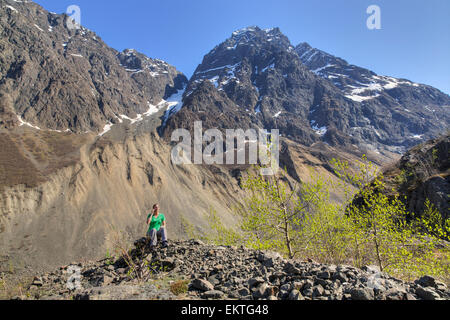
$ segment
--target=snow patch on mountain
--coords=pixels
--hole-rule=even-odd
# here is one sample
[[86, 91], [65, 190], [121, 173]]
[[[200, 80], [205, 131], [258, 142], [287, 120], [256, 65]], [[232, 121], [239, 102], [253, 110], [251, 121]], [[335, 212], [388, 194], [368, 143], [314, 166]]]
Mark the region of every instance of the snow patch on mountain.
[[346, 89], [346, 97], [355, 101], [359, 102], [372, 99], [379, 97], [382, 91], [394, 89], [400, 85], [404, 85], [419, 86], [418, 84], [410, 82], [405, 80], [403, 81], [392, 77], [382, 76], [372, 76], [369, 83], [356, 82], [359, 84], [356, 86], [352, 85], [348, 85]]
[[171, 117], [180, 111], [183, 105], [183, 96], [188, 85], [184, 85], [183, 89], [179, 90], [174, 94], [168, 98], [162, 103], [167, 103], [167, 109], [165, 113], [163, 122], [162, 126], [165, 127], [167, 123], [167, 122], [170, 118]]
[[99, 138], [100, 137], [104, 135], [108, 132], [110, 131], [113, 126], [114, 125], [110, 122], [104, 126], [103, 131], [99, 134]]
[[20, 123], [19, 126], [24, 126], [24, 125], [32, 128], [38, 130], [42, 130], [37, 126], [35, 126], [30, 123], [23, 120], [21, 116], [17, 116], [19, 123]]
[[[193, 83], [198, 84], [204, 81], [209, 81], [220, 91], [222, 91], [224, 86], [228, 85], [232, 80], [239, 84], [239, 81], [236, 75], [237, 70], [241, 64], [241, 61], [233, 65], [230, 64], [222, 66], [210, 68], [206, 70], [196, 71], [193, 76], [197, 78]], [[188, 95], [193, 91], [191, 91]]]
[[322, 136], [324, 136], [328, 131], [328, 130], [327, 126], [325, 126], [319, 127], [315, 120], [311, 120], [310, 125], [311, 123], [311, 127], [317, 135]]
[[274, 118], [279, 118], [279, 117], [282, 113], [282, 111], [280, 111], [276, 113], [273, 117]]
[[330, 81], [344, 92], [347, 98], [357, 102], [361, 102], [374, 99], [380, 97], [381, 93], [396, 88], [401, 85], [407, 86], [420, 87], [420, 85], [411, 81], [398, 79], [392, 77], [375, 75], [372, 71], [352, 65], [346, 61], [318, 49], [312, 48], [308, 43], [303, 43], [296, 47], [296, 51], [301, 61], [315, 74]]
[[5, 5], [5, 7], [15, 12], [18, 12], [17, 9], [16, 9], [13, 7], [9, 5]]

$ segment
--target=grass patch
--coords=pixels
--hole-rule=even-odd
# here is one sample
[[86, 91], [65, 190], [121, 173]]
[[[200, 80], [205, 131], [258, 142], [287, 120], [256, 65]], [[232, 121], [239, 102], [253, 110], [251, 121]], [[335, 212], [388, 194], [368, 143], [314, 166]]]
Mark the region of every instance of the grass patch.
[[178, 296], [184, 294], [186, 294], [188, 291], [189, 280], [181, 280], [173, 282], [170, 286], [170, 290], [174, 295]]
[[18, 280], [8, 279], [4, 276], [0, 276], [0, 300], [10, 300], [16, 297], [24, 297], [29, 298], [33, 295], [28, 288], [30, 283], [31, 283], [31, 279], [25, 278]]

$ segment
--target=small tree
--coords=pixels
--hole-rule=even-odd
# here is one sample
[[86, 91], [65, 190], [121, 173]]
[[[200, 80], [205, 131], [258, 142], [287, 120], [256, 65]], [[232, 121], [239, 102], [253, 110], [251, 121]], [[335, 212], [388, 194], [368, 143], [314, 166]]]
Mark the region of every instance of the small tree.
[[213, 243], [217, 245], [235, 245], [239, 244], [242, 239], [241, 235], [233, 229], [225, 227], [218, 216], [216, 211], [211, 208], [208, 217], [208, 223], [213, 233], [205, 236], [199, 236], [200, 239]]
[[243, 219], [241, 228], [245, 233], [248, 245], [257, 249], [268, 249], [277, 250], [286, 254], [289, 258], [293, 258], [299, 253], [311, 255], [332, 262], [336, 262], [335, 255], [339, 256], [342, 261], [347, 246], [346, 241], [337, 240], [347, 235], [346, 227], [340, 206], [330, 201], [330, 181], [326, 181], [315, 174], [310, 177], [312, 182], [290, 183], [286, 174], [283, 170], [280, 177], [263, 177], [251, 173], [243, 185], [249, 193], [242, 215]]
[[276, 177], [264, 177], [251, 173], [243, 184], [244, 189], [250, 192], [249, 196], [245, 201], [245, 208], [242, 213], [243, 217], [242, 228], [247, 238], [247, 244], [253, 248], [262, 249], [274, 249], [285, 253], [292, 259], [295, 255], [294, 249], [297, 244], [296, 230], [298, 229], [303, 207], [298, 205], [298, 184], [296, 183], [291, 187], [287, 182], [287, 178], [283, 170], [280, 178]]
[[434, 206], [428, 198], [425, 202], [425, 209], [422, 215], [412, 214], [413, 221], [412, 222], [417, 230], [419, 230], [422, 232], [427, 233], [435, 237], [449, 241], [450, 239], [450, 219], [444, 219], [442, 215]]
[[301, 246], [300, 250], [303, 255], [311, 257], [322, 262], [339, 264], [347, 261], [350, 254], [351, 243], [351, 225], [346, 217], [342, 214], [343, 210], [341, 205], [332, 201], [330, 195], [335, 186], [330, 180], [326, 180], [317, 175], [311, 174], [311, 182], [302, 184], [299, 201], [302, 207], [302, 217], [298, 231]]
[[[284, 171], [279, 176], [265, 177], [251, 173], [242, 185], [248, 192], [241, 215], [241, 224], [242, 238], [236, 233], [230, 233], [217, 224], [218, 219], [212, 219], [213, 230], [219, 235], [216, 239], [222, 242], [227, 242], [231, 239], [243, 239], [249, 247], [262, 250], [275, 250], [292, 258], [300, 254], [303, 258], [310, 257], [324, 263], [350, 263], [358, 267], [370, 264], [377, 264], [381, 270], [409, 279], [427, 274], [441, 277], [449, 277], [449, 250], [439, 246], [439, 237], [449, 234], [441, 215], [428, 203], [426, 212], [420, 219], [410, 220], [413, 216], [395, 194], [387, 193], [383, 178], [376, 167], [365, 158], [352, 167], [347, 162], [333, 161], [337, 176], [342, 179], [335, 184], [312, 173], [310, 182], [291, 182]], [[345, 201], [341, 203], [333, 202], [330, 197], [331, 191], [337, 191], [345, 196]]]

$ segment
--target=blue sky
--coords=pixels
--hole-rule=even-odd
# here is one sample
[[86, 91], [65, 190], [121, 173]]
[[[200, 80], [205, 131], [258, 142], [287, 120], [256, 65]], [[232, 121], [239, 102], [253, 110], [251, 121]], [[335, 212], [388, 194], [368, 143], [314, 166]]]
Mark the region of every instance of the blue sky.
[[[80, 6], [82, 25], [94, 31], [110, 46], [120, 51], [126, 48], [134, 48], [153, 58], [160, 58], [175, 66], [189, 77], [205, 55], [215, 46], [230, 36], [233, 31], [248, 26], [257, 25], [262, 28], [279, 27], [289, 38], [294, 46], [305, 41], [315, 47], [343, 58], [353, 64], [368, 68], [379, 74], [393, 76], [431, 85], [450, 94], [450, 1], [446, 0], [312, 0], [140, 0], [115, 1], [106, 0], [35, 0], [47, 10], [59, 13], [65, 12], [67, 7], [74, 4]], [[382, 30], [369, 30], [366, 26], [367, 14], [365, 9], [374, 4], [381, 8]]]

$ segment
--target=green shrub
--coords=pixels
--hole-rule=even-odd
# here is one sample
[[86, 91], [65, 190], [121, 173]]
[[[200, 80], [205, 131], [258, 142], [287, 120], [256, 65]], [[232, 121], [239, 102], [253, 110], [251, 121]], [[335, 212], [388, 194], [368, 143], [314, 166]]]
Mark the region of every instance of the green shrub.
[[170, 290], [174, 295], [179, 296], [179, 295], [187, 293], [188, 289], [189, 281], [187, 280], [182, 280], [174, 282], [170, 286]]
[[[440, 214], [427, 204], [427, 213], [419, 219], [411, 220], [411, 215], [397, 196], [388, 195], [380, 191], [385, 189], [382, 176], [376, 166], [363, 157], [362, 161], [355, 168], [351, 168], [348, 163], [335, 160], [333, 164], [341, 183], [336, 184], [314, 175], [309, 183], [290, 183], [285, 172], [278, 177], [264, 177], [254, 174], [249, 175], [243, 186], [248, 193], [241, 216], [240, 232], [231, 231], [223, 227], [214, 212], [210, 215], [210, 224], [215, 233], [214, 243], [233, 244], [240, 241], [250, 248], [265, 250], [275, 250], [290, 258], [298, 257], [312, 258], [320, 262], [337, 264], [348, 263], [359, 267], [370, 264], [377, 264], [381, 270], [408, 279], [428, 274], [444, 279], [449, 273], [449, 250], [439, 246], [439, 237], [449, 232], [443, 225]], [[330, 193], [337, 190], [347, 198], [341, 205], [330, 200]], [[357, 194], [359, 200], [357, 204], [353, 201]]]

